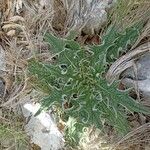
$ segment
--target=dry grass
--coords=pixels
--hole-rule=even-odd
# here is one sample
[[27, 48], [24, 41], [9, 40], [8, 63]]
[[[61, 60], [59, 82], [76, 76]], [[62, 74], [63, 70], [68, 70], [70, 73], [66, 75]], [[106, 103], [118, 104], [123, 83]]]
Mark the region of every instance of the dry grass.
[[127, 0], [129, 1], [123, 0], [118, 0], [118, 2], [116, 6], [116, 7], [113, 8], [112, 13], [112, 21], [116, 23], [120, 28], [121, 29], [127, 28], [127, 27], [131, 26], [137, 22], [139, 22], [141, 20], [145, 20], [149, 19], [150, 5], [150, 1], [148, 0]]
[[129, 133], [115, 144], [114, 145], [111, 149], [112, 150], [149, 150], [150, 142], [150, 123], [145, 123], [145, 124], [136, 129], [135, 129], [131, 132]]
[[[18, 121], [18, 117], [16, 113], [14, 114], [20, 103], [24, 103], [25, 102], [23, 98], [31, 89], [27, 83], [28, 79], [26, 75], [27, 74], [26, 70], [27, 66], [27, 60], [33, 57], [37, 54], [44, 59], [48, 59], [47, 49], [47, 45], [43, 41], [43, 36], [42, 38], [43, 32], [52, 30], [51, 24], [53, 16], [53, 12], [49, 8], [49, 4], [46, 4], [46, 8], [44, 10], [41, 8], [45, 7], [40, 5], [35, 5], [34, 1], [14, 1], [15, 2], [9, 1], [2, 1], [0, 12], [3, 16], [0, 16], [0, 26], [3, 28], [0, 28], [0, 45], [2, 45], [5, 51], [6, 61], [6, 69], [2, 76], [6, 83], [6, 87], [7, 93], [1, 100], [0, 107], [0, 111], [2, 111], [0, 115], [0, 144], [0, 149], [14, 149], [16, 150], [31, 149], [27, 146], [30, 144], [26, 141], [26, 137], [24, 133], [23, 128], [24, 120], [20, 119]], [[7, 145], [3, 141], [7, 141]], [[23, 2], [25, 2], [24, 5], [23, 7]], [[8, 111], [3, 111], [4, 109]], [[12, 121], [15, 120], [16, 122]]]
[[107, 73], [106, 77], [110, 84], [116, 79], [118, 79], [120, 74], [128, 68], [131, 67], [133, 67], [135, 63], [135, 60], [139, 58], [139, 56], [140, 56], [145, 53], [150, 51], [150, 42], [146, 42], [148, 43], [145, 43], [136, 48], [129, 52], [124, 55], [118, 59], [112, 64]]
[[[15, 102], [16, 104], [16, 99], [19, 99], [20, 96], [22, 96], [27, 88], [27, 84], [28, 78], [27, 80], [26, 74], [27, 60], [33, 57], [38, 57], [34, 54], [40, 55], [38, 56], [44, 59], [48, 59], [49, 54], [47, 54], [48, 49], [47, 45], [43, 42], [43, 38], [42, 36], [44, 32], [53, 30], [52, 28], [52, 24], [53, 12], [52, 7], [50, 10], [51, 4], [46, 3], [41, 5], [33, 1], [17, 1], [13, 3], [10, 1], [4, 1], [3, 3], [4, 7], [6, 5], [5, 11], [3, 12], [2, 23], [1, 21], [3, 35], [1, 44], [2, 44], [5, 50], [6, 54], [6, 61], [7, 65], [5, 74], [4, 78], [6, 79], [7, 86], [7, 90], [9, 93], [9, 97], [7, 97], [7, 102], [5, 102], [0, 106], [10, 107], [11, 105], [11, 108]], [[9, 12], [6, 16], [6, 11]], [[11, 79], [8, 78], [11, 77]]]

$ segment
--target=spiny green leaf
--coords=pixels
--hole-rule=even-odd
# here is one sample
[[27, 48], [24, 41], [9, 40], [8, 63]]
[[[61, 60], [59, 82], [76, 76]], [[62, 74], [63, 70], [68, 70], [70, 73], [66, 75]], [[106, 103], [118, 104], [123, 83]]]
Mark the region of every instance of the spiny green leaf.
[[68, 40], [75, 40], [75, 39], [77, 36], [77, 32], [76, 32], [73, 30], [71, 30], [66, 38]]
[[65, 48], [67, 48], [73, 51], [77, 51], [81, 49], [80, 45], [78, 45], [80, 44], [75, 41], [71, 40], [65, 40], [66, 45]]
[[65, 45], [65, 44], [64, 40], [60, 38], [56, 38], [54, 35], [50, 34], [45, 34], [45, 37], [44, 38], [46, 42], [47, 42], [52, 46], [53, 52], [57, 53], [62, 51], [64, 49]]
[[141, 105], [141, 104], [137, 102], [129, 96], [128, 92], [130, 91], [126, 90], [128, 91], [120, 91], [117, 89], [118, 85], [118, 84], [114, 82], [112, 85], [108, 86], [107, 81], [105, 80], [99, 80], [99, 87], [102, 92], [103, 97], [107, 97], [111, 102], [112, 100], [112, 104], [111, 105], [117, 104], [116, 106], [120, 105], [127, 109], [131, 112], [139, 112], [145, 114], [149, 114], [150, 112], [149, 108], [146, 107]]
[[108, 60], [115, 58], [116, 58], [120, 55], [119, 54], [120, 51], [125, 52], [127, 50], [128, 46], [129, 44], [129, 46], [134, 44], [138, 38], [142, 29], [143, 25], [142, 23], [137, 24], [139, 25], [135, 24], [134, 26], [128, 28], [122, 33], [118, 33], [118, 37], [116, 39], [107, 50], [107, 56]]
[[107, 32], [105, 33], [107, 34], [102, 37], [102, 44], [100, 45], [95, 45], [90, 47], [93, 52], [94, 52], [93, 59], [94, 61], [98, 61], [102, 53], [104, 53], [106, 58], [106, 61], [109, 63], [113, 61], [113, 59], [118, 57], [120, 52], [125, 52], [127, 50], [128, 46], [133, 45], [136, 41], [139, 36], [141, 31], [143, 27], [143, 23], [141, 22], [139, 23], [127, 28], [126, 30], [120, 33], [119, 30], [118, 31], [115, 25], [114, 25], [108, 28]]

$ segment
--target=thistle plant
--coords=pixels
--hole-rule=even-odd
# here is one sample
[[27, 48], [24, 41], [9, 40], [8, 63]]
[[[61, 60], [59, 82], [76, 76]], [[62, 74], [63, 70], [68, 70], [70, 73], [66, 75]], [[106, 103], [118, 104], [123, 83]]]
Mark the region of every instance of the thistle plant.
[[104, 128], [104, 124], [108, 124], [112, 126], [120, 133], [126, 134], [130, 129], [127, 119], [127, 112], [137, 112], [145, 114], [150, 114], [150, 110], [139, 103], [133, 99], [128, 94], [129, 90], [122, 91], [118, 90], [118, 86], [119, 80], [110, 85], [109, 86], [105, 78], [105, 74], [107, 71], [108, 66], [114, 59], [118, 57], [120, 53], [126, 50], [130, 44], [132, 45], [137, 39], [142, 28], [142, 24], [139, 23], [132, 26], [121, 32], [114, 26], [109, 27], [107, 31], [102, 38], [102, 42], [100, 45], [82, 46], [70, 36], [65, 39], [63, 38], [58, 38], [51, 34], [46, 34], [45, 39], [51, 47], [50, 51], [53, 52], [52, 58], [55, 58], [54, 62], [50, 64], [43, 63], [35, 59], [29, 62], [29, 75], [35, 76], [34, 77], [36, 85], [41, 89], [45, 90], [48, 95], [41, 100], [42, 105], [41, 110], [50, 108], [54, 105], [58, 105], [67, 117], [70, 116], [76, 119], [80, 123], [84, 124], [86, 126], [94, 125], [94, 126], [103, 130]]

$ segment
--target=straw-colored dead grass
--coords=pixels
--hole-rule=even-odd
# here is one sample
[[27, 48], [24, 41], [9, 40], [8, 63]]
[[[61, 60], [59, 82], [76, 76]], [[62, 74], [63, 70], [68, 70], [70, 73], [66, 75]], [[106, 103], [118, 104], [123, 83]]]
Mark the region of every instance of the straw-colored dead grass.
[[[26, 89], [28, 89], [27, 84], [28, 78], [27, 80], [26, 74], [27, 60], [33, 57], [40, 57], [43, 59], [49, 59], [49, 54], [47, 53], [48, 49], [47, 45], [43, 42], [43, 38], [42, 36], [44, 32], [52, 30], [52, 26], [53, 10], [51, 7], [52, 5], [46, 1], [42, 1], [46, 3], [39, 4], [34, 1], [27, 1], [17, 0], [12, 3], [12, 1], [3, 1], [3, 6], [5, 6], [5, 9], [1, 9], [3, 14], [0, 23], [2, 27], [1, 31], [2, 33], [1, 43], [0, 44], [4, 46], [6, 58], [7, 67], [6, 65], [6, 70], [3, 76], [6, 81], [6, 86], [9, 96], [5, 97], [6, 101], [0, 106], [10, 107], [16, 106], [16, 99], [18, 102], [20, 95], [25, 94]], [[34, 55], [37, 54], [37, 56]]]
[[131, 132], [129, 133], [120, 140], [115, 144], [114, 145], [111, 149], [112, 150], [149, 150], [150, 148], [150, 123], [145, 123], [144, 125], [140, 126], [141, 127], [135, 129]]
[[136, 48], [129, 52], [124, 55], [118, 59], [112, 64], [107, 73], [106, 77], [110, 84], [116, 79], [118, 79], [120, 74], [128, 68], [130, 67], [134, 67], [135, 61], [137, 59], [143, 54], [150, 51], [150, 42], [146, 42], [148, 43], [145, 43]]

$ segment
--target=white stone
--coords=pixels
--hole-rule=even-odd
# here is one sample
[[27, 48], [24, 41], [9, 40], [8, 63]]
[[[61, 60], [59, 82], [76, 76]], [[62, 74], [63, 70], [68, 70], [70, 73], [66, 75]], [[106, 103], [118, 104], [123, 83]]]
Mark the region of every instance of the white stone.
[[116, 0], [63, 0], [64, 4], [65, 7], [68, 12], [68, 20], [71, 21], [67, 24], [70, 24], [70, 28], [76, 30], [81, 30], [85, 32], [83, 33], [90, 34], [98, 33], [102, 26], [106, 23], [107, 19], [107, 13], [106, 9], [108, 9], [112, 7], [115, 2], [116, 4]]
[[122, 83], [129, 87], [139, 88], [137, 89], [142, 92], [144, 97], [147, 99], [150, 99], [150, 53], [148, 52], [135, 63], [135, 68], [131, 67], [133, 68], [129, 68], [121, 75], [125, 78], [122, 81]]
[[25, 103], [22, 109], [23, 115], [29, 119], [25, 127], [25, 130], [27, 133], [31, 138], [31, 143], [32, 141], [35, 145], [36, 144], [41, 147], [41, 150], [58, 150], [64, 147], [64, 141], [62, 133], [59, 131], [55, 122], [52, 117], [47, 113], [44, 111], [42, 111], [39, 115], [35, 116], [34, 116], [37, 111], [39, 110], [40, 106], [40, 104], [39, 103], [33, 104], [35, 103]]
[[0, 71], [5, 71], [6, 64], [5, 59], [5, 54], [4, 50], [0, 44]]

